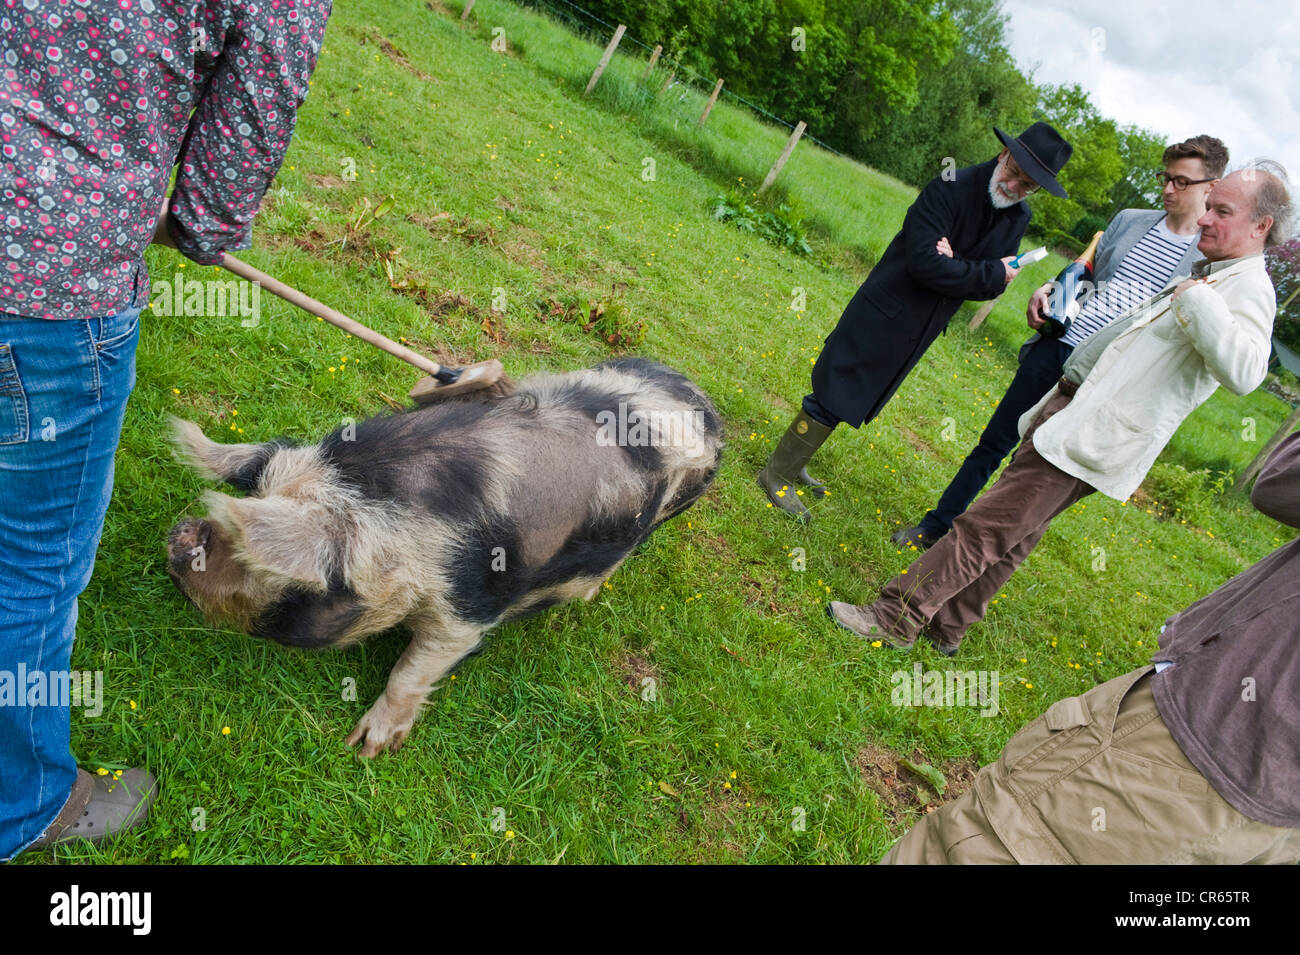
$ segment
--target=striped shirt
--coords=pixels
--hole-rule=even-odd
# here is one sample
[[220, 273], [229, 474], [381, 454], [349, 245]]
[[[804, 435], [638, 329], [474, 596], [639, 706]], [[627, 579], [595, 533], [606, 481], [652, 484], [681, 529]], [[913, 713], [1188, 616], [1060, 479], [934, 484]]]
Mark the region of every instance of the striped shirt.
[[1087, 337], [1156, 294], [1168, 284], [1189, 246], [1199, 238], [1199, 232], [1184, 236], [1171, 233], [1163, 218], [1149, 229], [1122, 260], [1114, 275], [1109, 281], [1101, 283], [1087, 299], [1062, 340], [1067, 345], [1076, 346]]

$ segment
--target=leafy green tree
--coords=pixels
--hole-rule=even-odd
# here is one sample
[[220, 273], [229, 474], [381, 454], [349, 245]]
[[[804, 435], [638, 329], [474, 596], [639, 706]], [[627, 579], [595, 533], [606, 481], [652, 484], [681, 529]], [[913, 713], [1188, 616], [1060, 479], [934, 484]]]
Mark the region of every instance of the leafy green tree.
[[1035, 216], [1035, 228], [1040, 231], [1069, 233], [1086, 214], [1105, 216], [1112, 207], [1111, 190], [1127, 173], [1120, 156], [1120, 134], [1115, 122], [1099, 114], [1084, 90], [1076, 84], [1043, 87], [1039, 105], [1043, 119], [1057, 128], [1073, 147], [1073, 154], [1057, 179], [1070, 196], [1066, 200], [1041, 191], [1030, 199]]
[[1163, 169], [1162, 156], [1167, 143], [1155, 133], [1135, 126], [1126, 126], [1119, 129], [1119, 155], [1125, 175], [1112, 186], [1111, 195], [1112, 200], [1108, 217], [1125, 208], [1161, 208], [1161, 188], [1156, 175]]
[[727, 78], [746, 76], [743, 66], [766, 60], [772, 54], [768, 44], [760, 41], [761, 36], [774, 19], [776, 0], [727, 0], [716, 12], [713, 19], [713, 31], [709, 47], [714, 73]]
[[862, 151], [864, 160], [918, 187], [940, 172], [949, 157], [958, 167], [984, 161], [1001, 150], [992, 127], [1017, 133], [1031, 122], [1038, 92], [1011, 61], [1005, 42], [1005, 15], [1001, 12], [1000, 0], [947, 0], [946, 5], [960, 34], [956, 50], [946, 65], [923, 64], [916, 106], [896, 114]]
[[899, 112], [916, 107], [919, 102], [920, 64], [939, 69], [952, 57], [959, 35], [951, 14], [938, 3], [913, 3], [908, 0], [838, 0], [827, 4], [827, 16], [838, 16], [848, 42], [847, 67], [836, 88], [833, 113], [834, 131], [831, 141], [840, 143], [856, 155], [864, 155], [873, 138], [885, 129]]
[[846, 69], [849, 42], [840, 26], [828, 18], [822, 0], [775, 0], [765, 12], [765, 18], [744, 49], [729, 49], [733, 64], [724, 71], [729, 87], [791, 123], [800, 120], [807, 122], [814, 135], [824, 139], [833, 136], [833, 102], [837, 86]]

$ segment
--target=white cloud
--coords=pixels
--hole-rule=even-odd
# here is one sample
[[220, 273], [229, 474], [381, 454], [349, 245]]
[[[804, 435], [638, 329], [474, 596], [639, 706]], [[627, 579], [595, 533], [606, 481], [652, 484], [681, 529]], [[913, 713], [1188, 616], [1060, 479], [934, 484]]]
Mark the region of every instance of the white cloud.
[[1300, 183], [1300, 70], [1295, 59], [1300, 48], [1300, 1], [1227, 3], [1190, 0], [1181, 3], [1101, 1], [1085, 8], [1072, 0], [1006, 0], [1008, 46], [1018, 65], [1040, 83], [1076, 83], [1088, 92], [1099, 112], [1119, 122], [1151, 129], [1172, 141], [1202, 132], [1218, 136], [1228, 145], [1235, 165], [1260, 155], [1280, 160]]

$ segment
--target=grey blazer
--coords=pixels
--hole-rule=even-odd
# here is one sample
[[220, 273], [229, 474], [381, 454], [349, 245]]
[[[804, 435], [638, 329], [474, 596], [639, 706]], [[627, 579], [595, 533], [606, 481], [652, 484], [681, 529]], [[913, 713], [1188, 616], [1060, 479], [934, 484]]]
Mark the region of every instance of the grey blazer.
[[[1134, 245], [1158, 222], [1166, 218], [1166, 213], [1160, 210], [1126, 209], [1118, 212], [1108, 224], [1098, 247], [1094, 262], [1094, 282], [1099, 283], [1109, 281]], [[1204, 257], [1193, 242], [1176, 268], [1174, 275], [1190, 275], [1192, 265]], [[1018, 359], [1022, 361], [1029, 347], [1042, 337], [1036, 332], [1019, 350]]]

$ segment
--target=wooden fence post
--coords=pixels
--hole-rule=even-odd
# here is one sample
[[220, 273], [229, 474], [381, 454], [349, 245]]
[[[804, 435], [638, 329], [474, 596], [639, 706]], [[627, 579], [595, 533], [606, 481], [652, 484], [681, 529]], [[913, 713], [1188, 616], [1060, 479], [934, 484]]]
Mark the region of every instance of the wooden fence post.
[[656, 45], [649, 60], [646, 70], [642, 78], [648, 78], [653, 71], [656, 65], [662, 51], [662, 45]]
[[460, 20], [464, 21], [468, 18], [475, 4], [476, 0], [466, 0]]
[[603, 55], [591, 77], [583, 95], [589, 94], [595, 86], [611, 59], [626, 29], [625, 25], [619, 24], [612, 39], [606, 48]]
[[1297, 405], [1289, 416], [1266, 443], [1235, 483], [1234, 488], [1240, 491], [1244, 491], [1248, 489], [1251, 483], [1265, 464], [1268, 457], [1284, 438], [1292, 432], [1300, 422], [1300, 405]]
[[703, 126], [706, 121], [718, 97], [723, 85], [723, 79], [719, 77], [704, 110], [697, 124]]
[[969, 329], [973, 330], [977, 328], [981, 325], [996, 306], [1000, 300], [1000, 295], [998, 298], [983, 304], [977, 311], [968, 325]]
[[675, 69], [670, 71], [668, 76], [660, 90], [660, 94], [666, 91], [675, 78]]
[[769, 171], [758, 191], [761, 196], [774, 182], [792, 153], [794, 148], [806, 129], [806, 122], [799, 121], [780, 155]]

